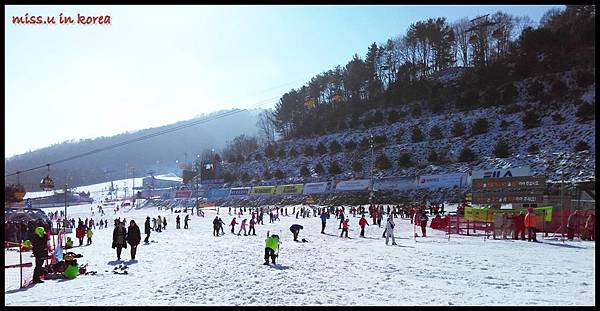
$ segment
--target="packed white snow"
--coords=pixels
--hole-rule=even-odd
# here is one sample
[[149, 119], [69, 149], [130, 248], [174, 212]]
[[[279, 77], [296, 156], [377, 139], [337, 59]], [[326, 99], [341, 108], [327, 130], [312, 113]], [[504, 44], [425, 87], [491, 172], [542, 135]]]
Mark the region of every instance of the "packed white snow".
[[[486, 239], [482, 237], [451, 235], [449, 239], [444, 232], [428, 228], [426, 238], [414, 238], [414, 228], [409, 219], [396, 219], [395, 235], [399, 246], [386, 246], [382, 235], [384, 226], [370, 225], [366, 230], [366, 238], [359, 238], [358, 218], [350, 217], [350, 239], [340, 238], [339, 221], [333, 217], [327, 221], [326, 234], [320, 234], [321, 224], [319, 217], [301, 218], [291, 216], [292, 206], [288, 206], [289, 216], [280, 216], [281, 220], [271, 224], [267, 213], [263, 225], [257, 225], [256, 236], [239, 236], [230, 232], [230, 227], [225, 227], [225, 236], [212, 236], [212, 223], [217, 211], [207, 210], [206, 217], [192, 216], [189, 229], [182, 229], [185, 214], [181, 213], [181, 229], [175, 229], [176, 213], [166, 210], [158, 211], [156, 207], [117, 212], [105, 210], [110, 228], [94, 230], [93, 244], [79, 247], [77, 239], [71, 234], [76, 246], [72, 251], [82, 254], [78, 264], [88, 264], [87, 271], [97, 271], [97, 275], [81, 275], [72, 280], [49, 280], [25, 289], [18, 289], [18, 282], [5, 280], [5, 305], [315, 305], [595, 305], [595, 242], [571, 241], [539, 237], [541, 243], [522, 241]], [[149, 244], [141, 243], [135, 261], [130, 261], [129, 248], [123, 250], [122, 259], [129, 267], [129, 275], [112, 274], [113, 268], [119, 264], [116, 260], [116, 252], [111, 246], [114, 217], [134, 219], [143, 234], [145, 217], [167, 216], [168, 226], [162, 233], [152, 232]], [[277, 265], [263, 266], [266, 231], [278, 234], [283, 238]], [[91, 216], [90, 208], [94, 204], [69, 207], [69, 217], [84, 218]], [[296, 222], [304, 227], [298, 238], [310, 241], [306, 243], [294, 242], [288, 227]], [[233, 216], [228, 215], [228, 208], [220, 207], [219, 214], [228, 226]], [[241, 218], [249, 218], [246, 212]], [[45, 211], [63, 210], [52, 208]]]

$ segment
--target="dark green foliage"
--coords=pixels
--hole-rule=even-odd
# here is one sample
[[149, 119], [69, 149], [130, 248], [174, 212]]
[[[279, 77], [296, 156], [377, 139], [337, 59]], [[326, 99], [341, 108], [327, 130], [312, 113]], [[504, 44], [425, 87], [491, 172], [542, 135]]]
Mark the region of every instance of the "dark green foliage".
[[439, 155], [438, 154], [435, 150], [431, 150], [428, 155], [428, 158], [427, 158], [430, 163], [434, 163], [434, 164], [438, 163], [439, 159]]
[[303, 154], [304, 152], [305, 156], [310, 157], [314, 155], [314, 150], [312, 146], [310, 145], [305, 145], [303, 149]]
[[588, 150], [590, 149], [590, 146], [585, 142], [580, 140], [580, 141], [577, 142], [575, 146], [575, 151], [578, 152]]
[[392, 163], [386, 155], [382, 153], [382, 154], [379, 155], [375, 161], [375, 167], [380, 170], [386, 170], [391, 168], [392, 167]]
[[540, 81], [536, 80], [530, 84], [528, 88], [528, 95], [531, 100], [537, 100], [541, 99], [543, 94], [544, 88], [543, 84]]
[[509, 144], [508, 143], [504, 138], [499, 138], [501, 139], [498, 139], [495, 145], [494, 152], [495, 157], [498, 158], [505, 158], [509, 157], [511, 153]]
[[556, 112], [556, 113], [552, 115], [552, 119], [558, 124], [562, 124], [565, 120], [565, 118], [559, 113], [561, 112]]
[[369, 138], [366, 137], [362, 139], [359, 145], [360, 149], [363, 150], [368, 149], [370, 146]]
[[507, 129], [510, 125], [511, 123], [506, 120], [502, 120], [500, 124], [500, 127], [503, 129]]
[[584, 121], [593, 120], [595, 117], [595, 107], [592, 105], [588, 103], [584, 103], [580, 105], [579, 106], [577, 110], [576, 115], [576, 116], [580, 121]]
[[391, 110], [388, 114], [388, 121], [391, 125], [392, 124], [396, 122], [399, 121], [400, 117], [399, 113], [395, 110]]
[[264, 179], [265, 180], [269, 180], [273, 177], [269, 169], [267, 168], [264, 173], [263, 175]]
[[487, 133], [489, 128], [489, 124], [486, 118], [479, 118], [474, 121], [474, 122], [471, 129], [471, 134], [473, 135], [477, 135]]
[[327, 153], [327, 149], [323, 143], [321, 141], [317, 146], [316, 148], [316, 152], [320, 155], [325, 155], [323, 154]]
[[346, 151], [353, 151], [356, 147], [356, 143], [353, 141], [351, 140], [344, 143], [344, 148], [345, 146]]
[[298, 155], [298, 153], [295, 148], [292, 147], [288, 153], [288, 156], [291, 158], [296, 158]]
[[437, 126], [433, 126], [430, 130], [430, 135], [429, 135], [432, 140], [438, 140], [443, 138], [443, 134], [442, 131], [440, 127], [436, 125]]
[[415, 142], [420, 142], [424, 140], [423, 134], [421, 130], [418, 126], [413, 126], [411, 132], [411, 138], [412, 142], [417, 143]]
[[595, 75], [591, 71], [586, 70], [578, 72], [577, 77], [577, 85], [581, 88], [585, 88], [594, 83], [595, 79]]
[[315, 173], [319, 175], [322, 175], [324, 172], [325, 171], [323, 165], [321, 163], [317, 163], [314, 169]]
[[338, 131], [343, 131], [347, 129], [349, 127], [345, 124], [347, 123], [343, 120], [341, 120], [338, 125]]
[[243, 172], [241, 176], [241, 178], [240, 176], [242, 182], [246, 182], [250, 181], [251, 177], [250, 176], [247, 172]]
[[530, 129], [535, 128], [540, 126], [540, 118], [536, 111], [532, 109], [528, 110], [527, 110], [522, 118], [522, 122], [525, 129]]
[[513, 103], [518, 93], [516, 88], [513, 83], [509, 83], [501, 90], [500, 95], [500, 100], [499, 104], [502, 105], [508, 105]]
[[279, 149], [277, 153], [277, 156], [281, 159], [285, 158], [286, 155], [285, 150], [283, 147]]
[[457, 160], [460, 162], [472, 162], [477, 160], [478, 158], [476, 154], [466, 145], [465, 145], [462, 150], [461, 150]]
[[261, 161], [262, 159], [262, 155], [260, 153], [256, 153], [255, 156], [255, 160], [257, 161]]
[[396, 136], [396, 142], [399, 143], [403, 143], [404, 139], [404, 128], [400, 128], [397, 133]]
[[282, 179], [285, 178], [285, 174], [282, 172], [284, 171], [282, 171], [278, 169], [279, 170], [277, 170], [273, 173], [274, 177], [278, 179]]
[[527, 150], [529, 154], [535, 154], [539, 153], [540, 149], [538, 144], [531, 144], [528, 148]]
[[385, 135], [377, 135], [379, 136], [374, 136], [373, 139], [374, 144], [378, 144], [377, 145], [386, 143], [387, 139]]
[[563, 83], [560, 79], [556, 79], [551, 85], [551, 91], [553, 96], [563, 96], [568, 89], [564, 82]]
[[422, 113], [422, 110], [420, 105], [418, 104], [414, 104], [412, 107], [411, 111], [411, 115], [415, 118], [417, 118], [421, 117]]
[[274, 159], [275, 158], [276, 150], [275, 146], [271, 144], [268, 144], [265, 149], [265, 156], [270, 159]]
[[461, 121], [457, 121], [453, 124], [452, 133], [453, 137], [459, 137], [464, 135], [465, 133], [465, 124]]
[[310, 172], [306, 164], [305, 164], [301, 166], [300, 170], [300, 174], [302, 177], [306, 177], [310, 176]]
[[342, 148], [342, 147], [338, 142], [334, 140], [329, 145], [329, 147], [330, 153], [334, 154], [340, 152]]
[[405, 168], [413, 166], [412, 157], [411, 153], [408, 152], [404, 152], [400, 154], [399, 158], [398, 163], [401, 168]]
[[362, 163], [358, 160], [354, 160], [352, 163], [352, 169], [354, 172], [358, 172], [362, 171]]
[[329, 166], [329, 174], [332, 175], [336, 175], [341, 173], [342, 171], [342, 170], [338, 162], [333, 160]]

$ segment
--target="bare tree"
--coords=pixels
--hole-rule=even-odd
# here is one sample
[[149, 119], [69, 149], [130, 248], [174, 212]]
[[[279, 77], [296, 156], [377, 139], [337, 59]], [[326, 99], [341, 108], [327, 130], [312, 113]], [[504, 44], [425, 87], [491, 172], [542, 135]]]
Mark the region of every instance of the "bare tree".
[[265, 142], [275, 142], [275, 130], [273, 110], [271, 109], [266, 109], [261, 112], [258, 117], [257, 126], [259, 129], [259, 138]]
[[465, 17], [454, 22], [452, 26], [455, 34], [455, 41], [456, 49], [459, 53], [459, 58], [463, 66], [465, 67], [469, 66], [469, 35], [467, 31], [469, 27], [469, 20]]

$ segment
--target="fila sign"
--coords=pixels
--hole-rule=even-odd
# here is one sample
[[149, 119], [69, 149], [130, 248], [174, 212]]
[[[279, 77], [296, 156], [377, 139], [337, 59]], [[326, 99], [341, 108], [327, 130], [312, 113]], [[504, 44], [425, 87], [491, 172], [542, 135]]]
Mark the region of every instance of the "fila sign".
[[472, 172], [471, 179], [495, 178], [513, 177], [522, 176], [530, 176], [531, 172], [530, 167], [521, 167], [505, 169], [495, 169], [477, 170]]

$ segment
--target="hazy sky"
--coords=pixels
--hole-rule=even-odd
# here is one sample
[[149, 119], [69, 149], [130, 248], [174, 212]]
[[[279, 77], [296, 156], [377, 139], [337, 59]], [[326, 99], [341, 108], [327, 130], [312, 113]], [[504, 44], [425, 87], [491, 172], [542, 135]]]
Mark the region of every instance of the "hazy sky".
[[[111, 135], [181, 121], [200, 114], [228, 108], [272, 107], [284, 92], [300, 86], [318, 73], [346, 63], [355, 52], [364, 57], [369, 44], [403, 34], [411, 23], [429, 18], [446, 17], [449, 21], [500, 11], [516, 15], [528, 15], [536, 24], [545, 11], [555, 6], [478, 6], [6, 6], [5, 36], [5, 156], [11, 156], [67, 140]], [[111, 25], [60, 25], [58, 20], [61, 13], [65, 16], [111, 16]], [[17, 25], [12, 22], [13, 17], [26, 15], [56, 16], [57, 25]]]

